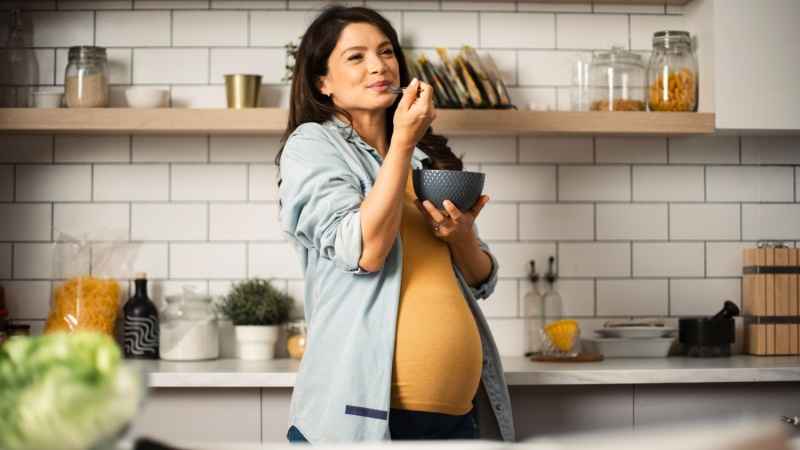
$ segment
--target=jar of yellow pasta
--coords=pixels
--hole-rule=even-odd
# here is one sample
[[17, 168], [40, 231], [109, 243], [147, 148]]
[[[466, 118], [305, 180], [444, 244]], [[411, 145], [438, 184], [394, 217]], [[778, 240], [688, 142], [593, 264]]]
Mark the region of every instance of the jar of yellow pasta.
[[97, 331], [113, 337], [115, 333], [115, 326], [118, 314], [121, 291], [119, 283], [114, 280], [85, 275], [72, 278], [56, 287], [45, 328], [45, 333], [60, 332], [71, 332], [83, 330]]
[[685, 31], [660, 31], [653, 34], [653, 51], [649, 62], [647, 74], [648, 83], [648, 106], [650, 111], [697, 111], [698, 88], [698, 64], [693, 48], [690, 34]]

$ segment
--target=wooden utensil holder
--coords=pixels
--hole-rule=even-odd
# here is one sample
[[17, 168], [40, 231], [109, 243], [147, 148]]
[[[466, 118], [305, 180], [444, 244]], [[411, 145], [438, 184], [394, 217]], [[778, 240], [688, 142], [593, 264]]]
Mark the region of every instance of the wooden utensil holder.
[[745, 351], [752, 355], [800, 355], [800, 296], [799, 298], [800, 249], [786, 247], [781, 244], [760, 244], [757, 248], [743, 249], [743, 311], [745, 331]]

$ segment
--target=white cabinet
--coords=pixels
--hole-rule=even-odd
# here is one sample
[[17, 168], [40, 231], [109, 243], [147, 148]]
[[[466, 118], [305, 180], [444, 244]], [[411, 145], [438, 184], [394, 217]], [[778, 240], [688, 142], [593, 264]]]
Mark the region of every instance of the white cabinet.
[[741, 130], [775, 132], [800, 129], [800, 25], [800, 0], [695, 0], [686, 7], [687, 22], [698, 40], [698, 58], [700, 62], [700, 111], [716, 111], [716, 127], [720, 130]]

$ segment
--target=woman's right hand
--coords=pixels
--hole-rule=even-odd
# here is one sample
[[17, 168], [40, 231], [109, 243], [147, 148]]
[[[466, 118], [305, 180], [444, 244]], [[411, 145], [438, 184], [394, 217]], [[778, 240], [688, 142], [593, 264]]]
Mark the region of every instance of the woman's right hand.
[[403, 148], [413, 149], [428, 129], [436, 116], [436, 110], [433, 103], [433, 89], [431, 85], [420, 81], [414, 78], [405, 90], [395, 112], [393, 120], [394, 126], [392, 142], [399, 144]]

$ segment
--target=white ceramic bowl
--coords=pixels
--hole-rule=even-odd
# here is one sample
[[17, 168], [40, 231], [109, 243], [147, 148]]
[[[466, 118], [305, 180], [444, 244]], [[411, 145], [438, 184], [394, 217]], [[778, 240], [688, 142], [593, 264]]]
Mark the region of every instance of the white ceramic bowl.
[[34, 107], [39, 108], [57, 108], [61, 107], [64, 94], [63, 89], [57, 88], [49, 88], [45, 89], [40, 89], [33, 92]]
[[607, 358], [644, 357], [668, 357], [669, 351], [676, 338], [629, 339], [623, 338], [590, 338], [585, 340], [590, 342], [595, 348]]
[[134, 108], [155, 108], [166, 107], [169, 92], [167, 89], [146, 87], [134, 87], [126, 89], [125, 94], [128, 106]]

